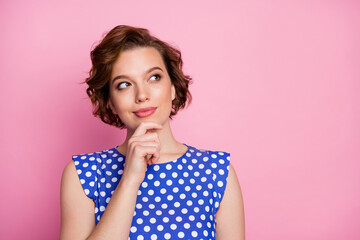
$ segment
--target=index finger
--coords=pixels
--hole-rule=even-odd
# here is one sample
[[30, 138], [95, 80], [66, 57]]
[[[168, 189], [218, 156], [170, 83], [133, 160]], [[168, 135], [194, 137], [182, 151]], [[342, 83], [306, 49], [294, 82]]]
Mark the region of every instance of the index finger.
[[145, 134], [148, 131], [146, 130], [155, 129], [162, 129], [162, 125], [159, 124], [154, 122], [149, 122], [149, 121], [147, 122], [142, 122], [137, 128], [133, 134], [133, 136], [137, 136]]

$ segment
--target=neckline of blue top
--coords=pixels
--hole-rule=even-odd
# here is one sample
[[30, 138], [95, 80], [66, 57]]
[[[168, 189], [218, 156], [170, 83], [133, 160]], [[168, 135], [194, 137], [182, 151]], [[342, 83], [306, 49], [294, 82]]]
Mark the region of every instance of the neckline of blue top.
[[[186, 146], [187, 146], [187, 149], [185, 153], [178, 158], [174, 160], [168, 162], [160, 163], [155, 163], [151, 165], [148, 165], [148, 167], [155, 166], [157, 166], [169, 164], [173, 164], [177, 163], [180, 159], [185, 158], [189, 155], [190, 157], [190, 149], [192, 149], [194, 148], [184, 143], [181, 143]], [[120, 145], [118, 145], [112, 149], [114, 150], [114, 151], [119, 154], [125, 159], [126, 159], [126, 156], [121, 153], [117, 150], [117, 147]], [[192, 151], [194, 151], [193, 149]]]

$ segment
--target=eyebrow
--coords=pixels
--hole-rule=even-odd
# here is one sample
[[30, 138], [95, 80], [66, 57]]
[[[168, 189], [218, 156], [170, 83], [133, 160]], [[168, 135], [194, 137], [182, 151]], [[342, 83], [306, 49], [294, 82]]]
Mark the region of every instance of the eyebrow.
[[[129, 77], [125, 75], [119, 75], [115, 77], [114, 77], [112, 81], [113, 84], [116, 80], [126, 78], [124, 79], [129, 79]], [[160, 67], [154, 66], [156, 67], [153, 67], [146, 71], [144, 74], [145, 75], [155, 70], [161, 70], [163, 73], [163, 71]]]

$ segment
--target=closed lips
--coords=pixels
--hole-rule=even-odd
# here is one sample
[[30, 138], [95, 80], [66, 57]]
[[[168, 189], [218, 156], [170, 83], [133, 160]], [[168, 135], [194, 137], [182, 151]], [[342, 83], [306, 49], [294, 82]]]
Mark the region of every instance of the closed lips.
[[149, 107], [151, 108], [146, 108], [140, 109], [133, 113], [136, 115], [136, 116], [142, 118], [147, 117], [151, 115], [156, 111], [156, 107]]
[[147, 108], [143, 108], [136, 111], [133, 113], [139, 113], [144, 112], [151, 111], [156, 109], [156, 107], [149, 107]]

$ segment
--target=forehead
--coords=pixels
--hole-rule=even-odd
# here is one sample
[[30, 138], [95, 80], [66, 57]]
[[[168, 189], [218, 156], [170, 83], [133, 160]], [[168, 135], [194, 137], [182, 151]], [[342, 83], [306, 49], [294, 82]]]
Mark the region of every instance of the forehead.
[[112, 76], [120, 74], [129, 75], [140, 75], [147, 70], [156, 66], [162, 68], [165, 72], [165, 65], [161, 55], [155, 48], [151, 47], [143, 47], [141, 48], [136, 48], [124, 51], [120, 53], [117, 59], [114, 63], [112, 71]]

